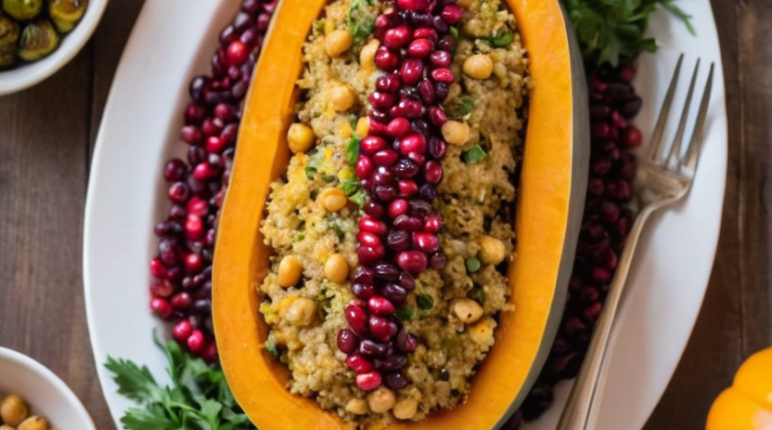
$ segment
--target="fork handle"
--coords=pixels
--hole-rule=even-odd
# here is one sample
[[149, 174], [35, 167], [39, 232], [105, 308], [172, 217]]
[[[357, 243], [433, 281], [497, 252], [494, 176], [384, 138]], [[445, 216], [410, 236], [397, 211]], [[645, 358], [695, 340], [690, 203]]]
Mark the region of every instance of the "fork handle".
[[649, 216], [656, 208], [651, 206], [646, 206], [636, 218], [624, 248], [603, 309], [597, 323], [584, 361], [567, 402], [556, 430], [595, 430], [596, 422], [598, 406], [599, 381], [604, 369], [605, 358], [615, 315], [619, 306], [636, 248], [644, 226]]

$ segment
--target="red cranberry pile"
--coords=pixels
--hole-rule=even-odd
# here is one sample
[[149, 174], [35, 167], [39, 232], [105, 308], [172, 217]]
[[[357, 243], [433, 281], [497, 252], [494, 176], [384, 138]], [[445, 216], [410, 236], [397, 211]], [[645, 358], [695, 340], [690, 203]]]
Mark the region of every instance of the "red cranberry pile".
[[619, 258], [634, 217], [632, 211], [626, 206], [632, 198], [632, 183], [636, 170], [636, 158], [630, 151], [641, 144], [641, 130], [628, 122], [641, 110], [642, 100], [630, 85], [637, 71], [633, 63], [614, 69], [602, 67], [590, 73], [589, 84], [591, 93], [590, 108], [592, 123], [592, 141], [590, 174], [583, 223], [577, 248], [574, 269], [569, 286], [569, 293], [562, 324], [544, 369], [522, 407], [504, 427], [508, 430], [517, 429], [522, 421], [536, 419], [552, 404], [554, 386], [561, 380], [576, 377], [588, 347], [593, 328], [599, 315]]
[[199, 76], [193, 79], [190, 86], [191, 101], [185, 110], [181, 137], [188, 145], [187, 163], [179, 158], [171, 159], [166, 165], [163, 176], [170, 184], [167, 195], [172, 204], [167, 219], [155, 225], [155, 233], [160, 239], [157, 256], [149, 263], [152, 277], [150, 307], [160, 317], [173, 323], [172, 336], [188, 348], [190, 352], [210, 362], [218, 361], [217, 348], [214, 341], [211, 316], [211, 268], [218, 212], [223, 200], [232, 162], [243, 101], [277, 0], [244, 0], [234, 21], [220, 32], [220, 47], [212, 59], [210, 76]]
[[440, 161], [447, 149], [439, 128], [449, 119], [439, 104], [447, 95], [454, 78], [450, 68], [455, 41], [449, 30], [461, 19], [462, 9], [454, 1], [398, 0], [395, 5], [386, 9], [375, 21], [375, 36], [381, 43], [374, 56], [376, 66], [388, 74], [376, 80], [376, 91], [370, 95], [369, 134], [361, 142], [356, 171], [369, 198], [364, 207], [366, 215], [360, 220], [357, 252], [359, 260], [352, 289], [357, 298], [346, 306], [345, 313], [349, 327], [338, 333], [338, 348], [348, 355], [348, 366], [357, 373], [356, 384], [363, 390], [373, 390], [383, 384], [394, 390], [404, 388], [409, 382], [401, 370], [407, 363], [406, 354], [415, 350], [417, 343], [415, 338], [400, 326], [394, 312], [404, 305], [408, 294], [415, 286], [413, 277], [430, 267], [438, 271], [446, 265], [446, 258], [439, 250], [438, 234], [443, 222], [430, 203], [437, 197], [437, 184], [442, 180], [443, 172]]

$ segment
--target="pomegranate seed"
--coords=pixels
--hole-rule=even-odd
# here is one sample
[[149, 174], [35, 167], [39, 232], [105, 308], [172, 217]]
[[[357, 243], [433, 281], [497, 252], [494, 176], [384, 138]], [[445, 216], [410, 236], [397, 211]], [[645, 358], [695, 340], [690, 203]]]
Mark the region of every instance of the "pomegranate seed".
[[410, 180], [399, 180], [398, 183], [399, 197], [407, 198], [415, 195], [418, 191], [418, 186], [414, 181]]
[[373, 368], [373, 364], [369, 360], [358, 354], [350, 355], [347, 359], [347, 363], [348, 367], [358, 374], [370, 372]]
[[171, 182], [178, 181], [182, 180], [187, 170], [187, 166], [183, 161], [178, 158], [172, 158], [166, 165], [164, 172], [164, 177], [167, 181]]
[[386, 30], [383, 40], [383, 45], [387, 48], [396, 50], [401, 48], [410, 42], [411, 36], [412, 36], [410, 28], [406, 26], [400, 26]]
[[388, 228], [385, 223], [373, 219], [369, 217], [364, 217], [360, 219], [359, 226], [360, 230], [372, 233], [382, 237], [388, 232]]
[[403, 155], [407, 155], [411, 153], [416, 153], [421, 154], [426, 151], [426, 139], [423, 135], [419, 134], [413, 134], [403, 138], [399, 144], [399, 150]]
[[382, 138], [375, 136], [366, 136], [360, 143], [360, 149], [363, 153], [367, 155], [371, 155], [387, 147], [386, 141]]
[[235, 40], [229, 44], [227, 50], [227, 58], [230, 65], [240, 66], [245, 63], [248, 59], [249, 55], [249, 49], [244, 43], [239, 40]]
[[433, 66], [440, 68], [447, 68], [451, 65], [452, 57], [450, 53], [446, 51], [435, 51], [430, 54], [429, 60]]
[[200, 129], [193, 125], [187, 125], [182, 127], [180, 136], [182, 140], [189, 144], [193, 145], [199, 143], [203, 138], [203, 136]]
[[453, 75], [450, 69], [446, 68], [437, 68], [432, 71], [431, 74], [432, 79], [439, 82], [451, 84], [454, 80]]
[[170, 186], [167, 194], [170, 200], [174, 202], [183, 203], [189, 198], [190, 190], [187, 184], [183, 182], [176, 182]]
[[186, 221], [185, 226], [185, 231], [188, 237], [196, 239], [199, 239], [203, 237], [205, 233], [203, 223], [201, 217], [197, 215], [193, 214], [189, 214]]
[[443, 20], [449, 25], [455, 25], [461, 18], [463, 13], [463, 9], [456, 5], [446, 5], [443, 9], [440, 15]]
[[415, 247], [419, 250], [423, 252], [433, 252], [439, 250], [439, 242], [436, 236], [432, 234], [424, 232], [418, 232], [414, 233], [413, 240]]
[[362, 300], [366, 300], [374, 296], [375, 292], [375, 287], [372, 285], [362, 284], [356, 283], [358, 284], [353, 284], [351, 288], [353, 293], [357, 298]]
[[431, 106], [428, 110], [429, 116], [431, 121], [435, 126], [440, 127], [446, 123], [448, 119], [447, 114], [440, 107], [436, 106]]
[[618, 75], [620, 80], [627, 83], [631, 83], [635, 77], [637, 72], [635, 64], [628, 64], [627, 66], [623, 67], [620, 71]]
[[[407, 297], [407, 290], [399, 285], [389, 283], [381, 289], [381, 295], [396, 305], [401, 305], [406, 301]], [[424, 255], [419, 252], [419, 254]]]
[[400, 90], [401, 86], [401, 80], [398, 74], [394, 73], [389, 75], [378, 78], [376, 82], [376, 87], [378, 91], [386, 92], [391, 93], [396, 93]]
[[393, 118], [386, 127], [386, 134], [392, 137], [396, 138], [400, 138], [405, 136], [409, 133], [411, 129], [411, 125], [409, 121], [405, 118]]
[[356, 349], [358, 345], [358, 341], [353, 331], [344, 328], [338, 332], [337, 341], [337, 345], [340, 350], [345, 353], [349, 354], [353, 353]]
[[390, 167], [396, 163], [399, 158], [398, 154], [392, 150], [388, 149], [383, 150], [379, 151], [373, 155], [373, 161], [379, 166]]
[[380, 110], [385, 111], [389, 109], [396, 104], [396, 97], [392, 94], [385, 92], [381, 92], [377, 91], [372, 93], [369, 97], [370, 104], [376, 109]]
[[374, 390], [379, 387], [382, 383], [382, 379], [381, 375], [377, 372], [368, 372], [366, 373], [358, 374], [356, 377], [357, 386], [361, 389], [365, 391], [370, 391]]
[[402, 251], [397, 256], [397, 264], [404, 270], [410, 273], [420, 273], [427, 269], [428, 261], [426, 255], [418, 251]]
[[373, 164], [371, 159], [363, 155], [360, 155], [357, 161], [356, 166], [356, 172], [359, 178], [364, 178], [369, 177], [373, 170]]
[[356, 333], [363, 335], [367, 333], [367, 315], [363, 308], [352, 303], [349, 303], [345, 309], [345, 316], [348, 323], [352, 330]]
[[431, 40], [425, 38], [421, 38], [415, 40], [411, 42], [407, 50], [408, 55], [412, 57], [419, 58], [424, 58], [430, 54], [434, 48], [433, 43]]
[[219, 173], [218, 170], [208, 163], [202, 162], [197, 164], [193, 170], [193, 177], [200, 181], [207, 181], [215, 177]]
[[376, 296], [372, 296], [368, 301], [368, 307], [371, 312], [376, 315], [387, 316], [393, 315], [395, 313], [395, 309], [392, 303], [386, 299], [382, 297]]
[[436, 184], [440, 182], [442, 178], [443, 174], [443, 170], [439, 162], [434, 160], [431, 160], [426, 163], [424, 175], [426, 181], [432, 184]]
[[377, 67], [385, 71], [390, 72], [396, 69], [399, 65], [400, 58], [398, 53], [396, 53], [385, 46], [380, 46], [376, 51], [376, 53], [374, 57], [374, 61]]
[[186, 255], [184, 261], [185, 269], [185, 273], [189, 275], [194, 275], [199, 273], [203, 270], [204, 266], [204, 262], [202, 256], [199, 254], [194, 253], [190, 253]]
[[402, 230], [391, 230], [387, 236], [386, 241], [387, 245], [391, 250], [398, 251], [403, 251], [407, 250], [411, 247], [412, 243], [411, 236], [409, 232]]
[[430, 27], [420, 27], [415, 29], [413, 33], [413, 39], [427, 39], [433, 42], [437, 42], [439, 39], [437, 33], [435, 29]]
[[[400, 69], [400, 75], [403, 81], [407, 85], [415, 85], [422, 79], [424, 68], [423, 62], [417, 58], [409, 58], [404, 61]], [[434, 70], [431, 75], [434, 76]]]
[[155, 312], [163, 319], [168, 319], [173, 314], [173, 309], [169, 302], [164, 299], [159, 297], [154, 297], [156, 298], [151, 299], [150, 306], [151, 310]]
[[398, 330], [397, 325], [393, 322], [380, 316], [373, 315], [370, 316], [368, 321], [370, 333], [376, 339], [384, 342], [390, 340], [396, 335]]
[[371, 265], [376, 263], [385, 255], [385, 250], [382, 246], [378, 247], [361, 246], [357, 248], [357, 255], [359, 259], [360, 264]]
[[363, 208], [366, 214], [368, 214], [372, 219], [377, 220], [383, 217], [384, 210], [383, 206], [369, 199], [365, 204]]
[[171, 297], [170, 303], [173, 308], [177, 310], [185, 310], [189, 308], [192, 304], [192, 299], [190, 295], [186, 292], [180, 292]]
[[639, 128], [632, 126], [628, 127], [624, 134], [624, 143], [627, 148], [636, 148], [641, 145], [642, 141], [642, 134]]
[[395, 372], [396, 373], [391, 373], [386, 376], [386, 380], [385, 382], [386, 386], [393, 390], [399, 390], [406, 387], [408, 385], [408, 381], [406, 377], [401, 373]]
[[185, 320], [181, 320], [174, 325], [172, 331], [173, 337], [180, 342], [186, 342], [192, 333], [193, 332], [193, 328], [189, 321]]
[[188, 348], [192, 353], [196, 354], [200, 353], [203, 349], [205, 345], [205, 340], [203, 332], [199, 330], [193, 330], [193, 331], [187, 340], [187, 344]]
[[382, 245], [381, 239], [376, 235], [370, 232], [360, 231], [358, 234], [358, 239], [361, 244], [366, 246], [373, 247], [377, 247]]
[[151, 275], [155, 278], [161, 279], [166, 277], [166, 268], [161, 261], [160, 258], [157, 257], [150, 261], [150, 269]]
[[190, 103], [186, 109], [184, 116], [186, 125], [199, 124], [205, 117], [207, 112], [205, 108], [195, 103]]
[[423, 229], [430, 233], [435, 233], [439, 232], [442, 226], [442, 218], [438, 215], [430, 215], [425, 219]]
[[396, 345], [399, 350], [403, 352], [408, 353], [412, 352], [416, 349], [417, 345], [417, 341], [415, 337], [408, 333], [406, 329], [403, 327], [398, 334], [396, 340]]
[[407, 200], [401, 199], [397, 199], [392, 201], [389, 205], [388, 210], [388, 216], [393, 219], [408, 212], [408, 204]]
[[390, 27], [391, 25], [391, 21], [389, 17], [383, 14], [380, 14], [376, 19], [374, 24], [376, 29], [379, 29], [384, 30]]

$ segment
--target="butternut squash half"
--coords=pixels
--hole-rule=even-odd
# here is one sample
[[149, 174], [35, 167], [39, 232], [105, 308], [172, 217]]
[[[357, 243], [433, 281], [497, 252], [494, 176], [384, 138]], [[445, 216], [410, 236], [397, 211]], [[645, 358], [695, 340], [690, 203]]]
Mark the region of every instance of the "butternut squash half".
[[[516, 224], [517, 242], [516, 256], [508, 274], [516, 311], [502, 313], [494, 347], [476, 374], [468, 401], [452, 410], [435, 413], [422, 422], [393, 424], [390, 429], [482, 430], [495, 428], [517, 409], [541, 369], [560, 321], [582, 210], [587, 171], [586, 96], [580, 62], [571, 62], [570, 36], [558, 0], [506, 0], [516, 17], [529, 57], [534, 90], [531, 98]], [[284, 172], [290, 156], [285, 137], [287, 128], [293, 119], [296, 97], [295, 82], [302, 70], [302, 47], [313, 21], [320, 15], [327, 0], [282, 0], [276, 13], [245, 107], [237, 154], [226, 201], [220, 219], [213, 278], [213, 312], [215, 331], [223, 369], [236, 400], [260, 430], [318, 429], [328, 430], [349, 428], [338, 417], [322, 410], [314, 401], [293, 395], [285, 388], [290, 372], [264, 349], [268, 328], [257, 310], [261, 299], [256, 288], [269, 271], [270, 252], [259, 230], [270, 184]]]

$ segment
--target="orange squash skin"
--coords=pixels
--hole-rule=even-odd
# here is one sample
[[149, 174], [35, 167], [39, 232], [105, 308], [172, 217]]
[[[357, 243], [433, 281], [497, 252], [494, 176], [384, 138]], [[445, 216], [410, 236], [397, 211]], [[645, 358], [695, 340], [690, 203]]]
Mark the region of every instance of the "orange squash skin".
[[[270, 184], [284, 172], [289, 158], [285, 134], [294, 117], [295, 83], [302, 70], [302, 47], [313, 21], [322, 13], [326, 0], [282, 0], [278, 7], [247, 99], [231, 181], [220, 220], [213, 274], [213, 318], [222, 367], [234, 396], [251, 420], [262, 430], [316, 429], [325, 430], [352, 428], [336, 416], [323, 410], [313, 401], [293, 395], [284, 387], [290, 376], [288, 370], [268, 353], [262, 345], [269, 331], [258, 310], [260, 299], [257, 287], [268, 272], [270, 251], [259, 231]], [[510, 410], [513, 398], [523, 393], [545, 333], [548, 317], [556, 295], [557, 278], [568, 224], [568, 210], [571, 191], [573, 130], [573, 91], [570, 73], [571, 68], [566, 28], [558, 0], [506, 0], [515, 15], [530, 61], [530, 72], [533, 83], [517, 217], [518, 248], [508, 275], [516, 312], [502, 312], [495, 345], [475, 376], [468, 400], [454, 409], [431, 414], [425, 421], [394, 423], [389, 429], [442, 430], [473, 430], [490, 429], [497, 425]]]
[[772, 430], [772, 348], [753, 354], [741, 367], [734, 378], [732, 387], [728, 388], [717, 397], [709, 413], [705, 430]]

